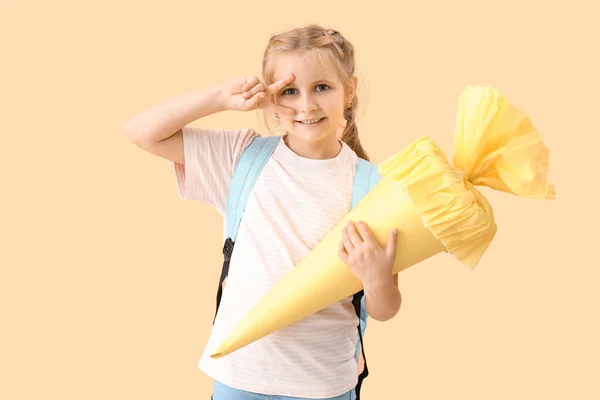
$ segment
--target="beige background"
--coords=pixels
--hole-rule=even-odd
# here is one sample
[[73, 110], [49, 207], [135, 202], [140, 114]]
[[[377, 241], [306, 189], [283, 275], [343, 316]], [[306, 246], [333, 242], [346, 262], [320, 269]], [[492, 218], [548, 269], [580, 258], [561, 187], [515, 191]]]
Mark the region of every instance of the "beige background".
[[[475, 271], [468, 269], [446, 255], [440, 255], [400, 273], [403, 307], [390, 323], [370, 322], [366, 343], [372, 374], [364, 384], [364, 398], [425, 400], [599, 399], [600, 347], [597, 241], [598, 201], [593, 188], [598, 180], [599, 111], [598, 10], [593, 1], [569, 1], [560, 6], [544, 2], [408, 2], [393, 6], [387, 2], [309, 1], [290, 3], [278, 1], [230, 2], [84, 2], [4, 2], [0, 3], [2, 166], [0, 399], [209, 399], [211, 380], [195, 368], [211, 328], [216, 285], [221, 265], [221, 218], [209, 205], [179, 200], [172, 164], [135, 148], [124, 136], [124, 123], [138, 111], [168, 98], [246, 74], [260, 74], [261, 55], [271, 34], [312, 21], [339, 30], [356, 46], [361, 102], [358, 123], [364, 144], [373, 161], [378, 162], [426, 133], [451, 156], [457, 97], [466, 84], [492, 85], [529, 113], [551, 150], [551, 179], [557, 188], [557, 201], [534, 201], [482, 188], [494, 209], [500, 231]], [[193, 123], [199, 126], [232, 128], [251, 127], [266, 133], [256, 113], [224, 112]]]

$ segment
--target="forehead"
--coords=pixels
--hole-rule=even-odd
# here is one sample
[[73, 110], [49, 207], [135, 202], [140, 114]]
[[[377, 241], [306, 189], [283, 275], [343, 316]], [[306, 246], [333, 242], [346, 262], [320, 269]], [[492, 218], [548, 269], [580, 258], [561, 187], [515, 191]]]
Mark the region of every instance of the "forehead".
[[292, 84], [310, 83], [321, 80], [337, 81], [338, 79], [336, 71], [329, 61], [321, 62], [320, 58], [314, 54], [310, 54], [303, 57], [297, 54], [280, 54], [274, 60], [274, 72], [273, 81], [277, 81], [283, 78], [290, 73], [294, 73], [295, 79]]

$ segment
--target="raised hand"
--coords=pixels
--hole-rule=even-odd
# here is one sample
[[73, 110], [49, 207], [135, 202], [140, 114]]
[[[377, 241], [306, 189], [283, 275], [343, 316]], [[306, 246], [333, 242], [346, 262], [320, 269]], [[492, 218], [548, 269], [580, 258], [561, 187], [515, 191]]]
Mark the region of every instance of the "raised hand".
[[295, 115], [295, 110], [273, 103], [271, 100], [272, 95], [278, 92], [295, 79], [295, 77], [291, 72], [289, 75], [274, 83], [268, 86], [263, 83], [254, 75], [239, 77], [225, 84], [223, 89], [225, 97], [225, 102], [227, 109], [241, 111], [252, 111], [258, 109], [265, 109], [274, 113], [291, 116]]

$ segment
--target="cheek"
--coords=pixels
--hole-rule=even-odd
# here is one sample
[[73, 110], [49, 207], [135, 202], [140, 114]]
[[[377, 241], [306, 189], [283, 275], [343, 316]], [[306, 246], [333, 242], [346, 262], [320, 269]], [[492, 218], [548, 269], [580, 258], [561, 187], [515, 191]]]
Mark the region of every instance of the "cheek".
[[287, 130], [293, 129], [295, 125], [295, 122], [293, 117], [287, 116], [281, 116], [280, 114], [279, 119], [279, 123]]
[[295, 102], [291, 99], [283, 97], [284, 98], [280, 97], [279, 98], [275, 98], [273, 102], [278, 105], [283, 107], [290, 108], [296, 111], [296, 106]]

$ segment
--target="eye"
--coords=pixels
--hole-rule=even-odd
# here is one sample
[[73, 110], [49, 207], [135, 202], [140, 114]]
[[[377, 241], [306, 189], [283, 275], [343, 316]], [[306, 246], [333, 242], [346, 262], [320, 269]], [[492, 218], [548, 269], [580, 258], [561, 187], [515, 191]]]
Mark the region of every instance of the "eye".
[[[315, 86], [316, 88], [321, 87], [325, 87], [328, 88], [324, 90], [329, 90], [330, 88], [330, 86], [326, 84], [319, 84]], [[289, 94], [288, 91], [293, 90], [297, 90], [293, 88], [288, 88], [282, 92], [282, 95], [286, 95]], [[318, 90], [321, 91], [325, 91], [323, 90]]]

